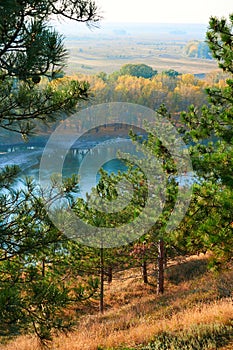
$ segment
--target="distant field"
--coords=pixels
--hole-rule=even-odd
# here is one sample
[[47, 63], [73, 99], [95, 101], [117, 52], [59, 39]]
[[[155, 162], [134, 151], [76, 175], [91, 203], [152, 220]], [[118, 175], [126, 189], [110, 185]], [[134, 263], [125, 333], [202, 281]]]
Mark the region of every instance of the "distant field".
[[149, 65], [160, 72], [167, 69], [173, 69], [183, 73], [190, 73], [194, 74], [207, 73], [217, 69], [217, 65], [215, 61], [211, 60], [197, 59], [187, 57], [184, 53], [184, 48], [189, 40], [204, 40], [203, 34], [193, 27], [191, 32], [186, 28], [187, 32], [176, 29], [174, 32], [170, 27], [166, 30], [164, 29], [159, 31], [159, 29], [149, 31], [149, 29], [142, 31], [131, 30], [131, 32], [109, 29], [109, 32], [102, 33], [100, 29], [96, 32], [89, 32], [87, 36], [83, 34], [77, 35], [67, 35], [66, 44], [70, 55], [66, 72], [69, 74], [77, 73], [94, 74], [101, 71], [108, 73], [118, 70], [121, 66], [127, 63], [144, 63]]

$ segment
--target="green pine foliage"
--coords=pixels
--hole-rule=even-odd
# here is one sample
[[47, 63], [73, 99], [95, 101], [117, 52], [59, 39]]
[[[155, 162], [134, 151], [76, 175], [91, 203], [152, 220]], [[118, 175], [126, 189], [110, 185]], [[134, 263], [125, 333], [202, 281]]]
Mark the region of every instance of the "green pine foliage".
[[209, 46], [220, 67], [230, 75], [226, 82], [226, 86], [222, 88], [211, 88], [207, 89], [210, 105], [204, 106], [200, 109], [191, 106], [188, 112], [182, 114], [182, 119], [186, 126], [184, 131], [187, 142], [192, 143], [190, 150], [194, 167], [197, 177], [197, 182], [194, 186], [194, 196], [188, 214], [182, 224], [181, 229], [177, 236], [182, 234], [191, 251], [198, 249], [206, 251], [208, 250], [214, 252], [214, 259], [217, 265], [232, 258], [233, 234], [233, 161], [233, 94], [232, 43], [233, 35], [232, 30], [233, 18], [231, 15], [229, 24], [226, 19], [211, 18], [207, 35]]
[[[44, 207], [44, 194], [32, 180], [28, 179], [21, 190], [15, 190], [13, 185], [21, 169], [15, 166], [8, 166], [0, 170], [0, 320], [0, 336], [14, 336], [25, 333], [35, 333], [43, 343], [51, 339], [52, 332], [61, 331], [67, 331], [73, 325], [69, 317], [64, 315], [64, 309], [88, 298], [94, 294], [98, 287], [98, 280], [90, 275], [77, 282], [78, 270], [67, 280], [67, 267], [72, 259], [69, 241], [58, 230], [51, 222]], [[62, 36], [49, 26], [48, 22], [51, 17], [67, 18], [91, 25], [99, 20], [96, 4], [92, 1], [78, 1], [64, 0], [60, 1], [38, 0], [8, 0], [0, 3], [0, 130], [15, 133], [20, 133], [25, 140], [39, 121], [47, 123], [55, 120], [65, 112], [68, 113], [77, 108], [81, 101], [87, 99], [89, 91], [89, 84], [85, 82], [72, 81], [64, 79], [59, 80], [67, 55]], [[77, 186], [77, 182], [74, 178], [64, 182], [64, 187], [67, 194]], [[55, 195], [51, 193], [51, 197], [60, 195], [58, 188]], [[77, 268], [77, 263], [72, 267]], [[85, 254], [80, 251], [80, 255]]]

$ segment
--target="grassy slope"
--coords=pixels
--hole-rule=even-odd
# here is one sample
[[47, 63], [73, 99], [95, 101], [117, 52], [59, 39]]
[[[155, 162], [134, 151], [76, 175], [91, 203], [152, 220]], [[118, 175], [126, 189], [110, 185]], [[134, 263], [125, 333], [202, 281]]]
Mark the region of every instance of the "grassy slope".
[[[117, 275], [110, 286], [106, 286], [105, 300], [106, 304], [106, 311], [102, 316], [96, 312], [86, 315], [81, 318], [76, 330], [66, 336], [62, 335], [53, 341], [52, 350], [86, 350], [109, 349], [146, 349], [151, 350], [174, 349], [201, 349], [219, 349], [223, 350], [232, 349], [231, 336], [233, 336], [233, 304], [232, 300], [233, 282], [233, 269], [231, 268], [219, 275], [208, 271], [206, 267], [206, 261], [204, 257], [195, 257], [179, 264], [173, 264], [168, 268], [166, 276], [166, 293], [162, 296], [157, 297], [153, 267], [150, 270], [150, 285], [144, 285], [141, 280], [141, 273], [136, 268]], [[38, 349], [36, 341], [29, 337], [21, 336], [13, 342], [0, 348], [6, 350], [34, 350]], [[160, 344], [148, 346], [146, 345], [153, 339], [162, 339]], [[174, 344], [164, 346], [165, 342]]]

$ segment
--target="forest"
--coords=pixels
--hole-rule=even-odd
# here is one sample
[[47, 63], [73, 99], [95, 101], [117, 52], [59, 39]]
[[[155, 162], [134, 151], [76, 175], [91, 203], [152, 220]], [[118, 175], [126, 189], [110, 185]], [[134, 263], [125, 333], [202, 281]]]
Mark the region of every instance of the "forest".
[[[7, 132], [11, 141], [20, 136], [25, 144], [35, 135], [56, 135], [55, 141], [69, 139], [73, 133], [88, 127], [94, 111], [95, 127], [89, 128], [91, 137], [108, 133], [118, 137], [122, 131], [145, 156], [136, 162], [134, 156], [122, 155], [126, 168], [125, 172], [109, 173], [102, 168], [97, 186], [84, 198], [77, 196], [80, 180], [77, 174], [66, 177], [56, 173], [51, 176], [48, 188], [29, 176], [21, 189], [13, 187], [21, 173], [20, 167], [14, 163], [0, 168], [0, 349], [9, 350], [17, 349], [32, 350], [47, 348], [62, 350], [102, 350], [231, 349], [233, 344], [233, 262], [232, 258], [233, 224], [233, 15], [229, 13], [229, 18], [210, 17], [206, 38], [207, 47], [191, 41], [187, 47], [187, 55], [211, 55], [208, 59], [214, 60], [219, 67], [201, 77], [195, 74], [180, 72], [168, 66], [164, 71], [149, 64], [138, 62], [125, 63], [112, 72], [101, 71], [90, 74], [77, 72], [65, 73], [68, 54], [63, 38], [47, 21], [55, 16], [95, 27], [101, 19], [97, 5], [92, 0], [39, 0], [21, 1], [10, 0], [0, 4], [0, 134], [3, 140]], [[49, 146], [41, 158], [41, 166], [48, 167], [60, 151], [58, 142], [49, 154]], [[116, 106], [125, 113], [116, 123]], [[105, 116], [101, 114], [107, 107], [109, 124], [103, 122]], [[149, 116], [144, 125], [141, 121], [147, 110]], [[129, 121], [131, 116], [137, 126], [132, 129]], [[189, 180], [192, 172], [192, 181], [181, 183], [179, 177]], [[64, 132], [56, 134], [57, 128]]]
[[[94, 103], [103, 103], [115, 101], [119, 101], [130, 102], [140, 104], [156, 110], [164, 103], [169, 111], [174, 116], [187, 109], [192, 104], [200, 107], [205, 104], [208, 104], [208, 97], [206, 94], [206, 87], [213, 87], [220, 88], [225, 86], [227, 75], [219, 71], [214, 71], [206, 75], [205, 79], [200, 79], [192, 74], [182, 74], [172, 69], [169, 69], [148, 78], [142, 75], [137, 76], [124, 72], [128, 65], [123, 65], [120, 70], [108, 75], [103, 72], [93, 75], [78, 75], [77, 80], [84, 80], [89, 82], [93, 93], [93, 97]], [[133, 67], [138, 65], [131, 64]], [[150, 66], [145, 66], [152, 69]]]

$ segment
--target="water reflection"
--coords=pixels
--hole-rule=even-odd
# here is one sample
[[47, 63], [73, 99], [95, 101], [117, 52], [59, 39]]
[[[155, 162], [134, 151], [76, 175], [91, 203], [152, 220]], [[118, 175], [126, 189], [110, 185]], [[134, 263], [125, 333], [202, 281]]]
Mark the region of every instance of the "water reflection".
[[[54, 149], [54, 154], [51, 154], [51, 163], [48, 169], [45, 169], [44, 177], [49, 178], [54, 172], [53, 163], [62, 159], [63, 163], [62, 176], [67, 178], [73, 174], [79, 174], [80, 167], [87, 156], [90, 161], [85, 164], [82, 175], [82, 187], [84, 192], [90, 192], [91, 188], [97, 184], [99, 180], [99, 168], [96, 170], [96, 160], [101, 158], [101, 167], [110, 174], [111, 172], [116, 173], [119, 171], [126, 171], [127, 169], [124, 161], [120, 159], [117, 159], [117, 154], [120, 149], [123, 152], [131, 154], [135, 153], [135, 147], [130, 139], [115, 138], [101, 143], [101, 146], [90, 147], [90, 145], [83, 144], [81, 148], [74, 148], [70, 149], [64, 158], [60, 153], [61, 146]], [[44, 147], [30, 145], [29, 147], [23, 144], [21, 145], [4, 147], [0, 151], [0, 164], [1, 168], [7, 165], [19, 165], [22, 170], [20, 177], [15, 186], [19, 189], [23, 187], [23, 183], [26, 176], [33, 177], [37, 183], [39, 180], [39, 171], [40, 161], [44, 148]]]
[[[123, 172], [127, 170], [125, 162], [117, 157], [118, 152], [134, 155], [138, 158], [143, 156], [137, 149], [130, 139], [120, 138], [113, 139], [110, 139], [94, 146], [83, 142], [82, 147], [70, 149], [66, 155], [67, 156], [62, 156], [61, 151], [64, 145], [58, 145], [49, 156], [51, 160], [47, 169], [44, 169], [44, 177], [48, 179], [54, 172], [56, 161], [60, 162], [61, 159], [63, 163], [62, 173], [62, 177], [68, 177], [73, 174], [77, 174], [81, 175], [80, 181], [81, 189], [80, 195], [84, 197], [87, 192], [90, 193], [92, 187], [96, 186], [100, 178], [99, 171], [101, 167], [110, 174], [111, 173]], [[18, 188], [23, 188], [22, 180], [27, 176], [30, 176], [34, 178], [36, 182], [39, 182], [39, 171], [40, 161], [44, 148], [43, 146], [21, 144], [23, 145], [9, 146], [0, 149], [0, 167], [2, 168], [7, 165], [19, 165], [22, 170], [21, 177], [15, 186]], [[187, 184], [187, 177], [190, 177], [190, 182], [193, 182], [193, 175], [185, 174], [177, 179], [181, 186], [185, 183]]]
[[119, 139], [116, 140], [108, 141], [90, 149], [73, 149], [69, 151], [64, 161], [62, 175], [63, 177], [67, 177], [73, 174], [78, 174], [80, 177], [80, 192], [83, 197], [87, 192], [90, 193], [91, 188], [96, 186], [99, 180], [100, 176], [99, 171], [102, 167], [106, 172], [111, 173], [116, 173], [119, 171], [123, 172], [127, 171], [127, 167], [124, 160], [118, 157], [118, 152], [121, 152], [121, 157], [123, 153], [127, 154], [134, 155], [138, 154], [136, 147], [131, 140]]

